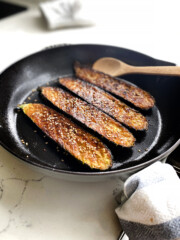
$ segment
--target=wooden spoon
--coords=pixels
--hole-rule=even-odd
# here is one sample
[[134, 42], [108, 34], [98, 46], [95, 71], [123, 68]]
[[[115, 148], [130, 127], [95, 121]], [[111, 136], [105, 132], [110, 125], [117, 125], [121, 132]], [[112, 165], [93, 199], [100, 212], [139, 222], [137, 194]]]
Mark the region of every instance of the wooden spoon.
[[110, 75], [116, 77], [114, 76], [118, 76], [126, 74], [150, 74], [163, 75], [176, 76], [180, 76], [180, 67], [178, 66], [148, 66], [138, 67], [130, 65], [127, 64], [117, 59], [108, 57], [104, 57], [97, 60], [93, 65], [93, 69]]

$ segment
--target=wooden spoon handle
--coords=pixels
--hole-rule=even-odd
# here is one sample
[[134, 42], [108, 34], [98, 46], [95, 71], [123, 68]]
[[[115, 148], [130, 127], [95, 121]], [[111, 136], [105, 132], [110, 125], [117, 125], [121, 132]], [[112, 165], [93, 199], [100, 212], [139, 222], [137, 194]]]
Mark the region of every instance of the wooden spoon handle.
[[164, 66], [148, 67], [137, 67], [131, 66], [130, 70], [129, 68], [129, 73], [135, 73], [152, 74], [163, 75], [176, 76], [180, 76], [180, 66]]

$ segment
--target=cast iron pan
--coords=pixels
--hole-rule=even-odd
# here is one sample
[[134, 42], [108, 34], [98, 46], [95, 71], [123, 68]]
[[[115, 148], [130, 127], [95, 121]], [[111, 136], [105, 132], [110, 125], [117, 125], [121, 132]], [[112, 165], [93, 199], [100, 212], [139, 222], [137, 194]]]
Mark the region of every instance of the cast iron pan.
[[129, 64], [140, 66], [173, 65], [171, 63], [160, 61], [136, 52], [121, 48], [111, 46], [97, 45], [64, 45], [41, 51], [29, 56], [14, 64], [4, 71], [0, 76], [0, 115], [0, 142], [6, 149], [22, 160], [35, 166], [63, 174], [83, 175], [84, 176], [122, 174], [137, 170], [157, 160], [161, 160], [166, 157], [177, 147], [180, 142], [180, 120], [179, 102], [180, 80], [178, 77], [155, 76], [145, 75], [129, 75], [123, 76], [124, 79], [146, 90], [152, 94], [156, 101], [156, 105], [152, 110], [146, 111], [141, 111], [147, 118], [149, 122], [149, 128], [147, 132], [140, 132], [132, 131], [137, 140], [135, 146], [130, 149], [115, 146], [88, 129], [81, 124], [81, 126], [100, 138], [111, 149], [113, 156], [113, 165], [111, 169], [103, 172], [92, 170], [86, 166], [80, 163], [49, 139], [21, 112], [17, 112], [16, 108], [18, 104], [25, 102], [40, 102], [54, 107], [42, 98], [38, 91], [33, 90], [40, 86], [47, 85], [60, 86], [57, 81], [58, 77], [67, 76], [73, 76], [73, 63], [77, 60], [84, 64], [91, 64], [97, 59], [101, 57], [113, 57], [118, 58]]

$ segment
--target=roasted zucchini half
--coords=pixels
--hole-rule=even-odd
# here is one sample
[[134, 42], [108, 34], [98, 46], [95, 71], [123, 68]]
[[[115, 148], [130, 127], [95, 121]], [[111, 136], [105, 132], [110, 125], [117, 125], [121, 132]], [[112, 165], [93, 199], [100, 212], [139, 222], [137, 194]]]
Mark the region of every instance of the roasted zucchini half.
[[58, 144], [66, 150], [77, 159], [81, 161], [82, 163], [87, 164], [90, 168], [94, 169], [105, 170], [112, 166], [112, 158], [110, 150], [106, 147], [104, 143], [97, 138], [92, 135], [84, 130], [76, 124], [62, 114], [61, 114], [50, 108], [42, 104], [28, 103], [30, 104], [24, 104], [20, 106], [23, 111], [41, 130]]
[[60, 84], [64, 86], [68, 89], [76, 94], [85, 100], [108, 114], [114, 118], [118, 121], [136, 130], [147, 130], [148, 126], [148, 122], [147, 120], [142, 114], [135, 110], [131, 108], [124, 103], [98, 87], [95, 86], [87, 82], [83, 81], [79, 79], [70, 78], [66, 77], [68, 78], [60, 78], [59, 80]]
[[127, 83], [120, 79], [114, 78], [108, 75], [101, 72], [96, 71], [90, 68], [81, 66], [77, 61], [74, 66], [76, 77], [84, 80], [93, 84], [110, 92], [130, 102], [136, 106], [136, 107], [147, 110], [148, 109], [152, 108], [154, 106], [155, 102], [154, 98], [147, 92], [133, 85]]
[[98, 133], [110, 141], [118, 145], [125, 147], [130, 147], [134, 145], [135, 139], [133, 135], [124, 127], [120, 123], [116, 121], [106, 114], [92, 105], [88, 103], [60, 88], [50, 87], [42, 87], [41, 90], [42, 95], [45, 97], [60, 109], [73, 117], [77, 120]]

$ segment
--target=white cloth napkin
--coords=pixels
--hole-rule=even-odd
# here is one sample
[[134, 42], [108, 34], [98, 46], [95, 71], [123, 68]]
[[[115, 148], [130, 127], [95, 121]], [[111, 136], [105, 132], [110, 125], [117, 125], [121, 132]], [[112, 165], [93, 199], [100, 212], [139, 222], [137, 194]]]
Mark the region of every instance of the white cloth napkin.
[[159, 162], [157, 162], [137, 173], [133, 175], [127, 179], [124, 185], [124, 192], [121, 196], [121, 205], [116, 209], [116, 213], [120, 221], [120, 223], [123, 229], [128, 236], [130, 240], [176, 240], [180, 239], [180, 180], [172, 166], [171, 165]]
[[39, 6], [42, 14], [46, 20], [49, 29], [63, 28], [72, 27], [83, 26], [87, 26], [94, 25], [92, 21], [86, 18], [86, 14], [87, 15], [84, 11], [84, 9], [81, 1], [79, 0], [54, 0], [56, 1], [51, 1], [40, 3], [40, 5]]

